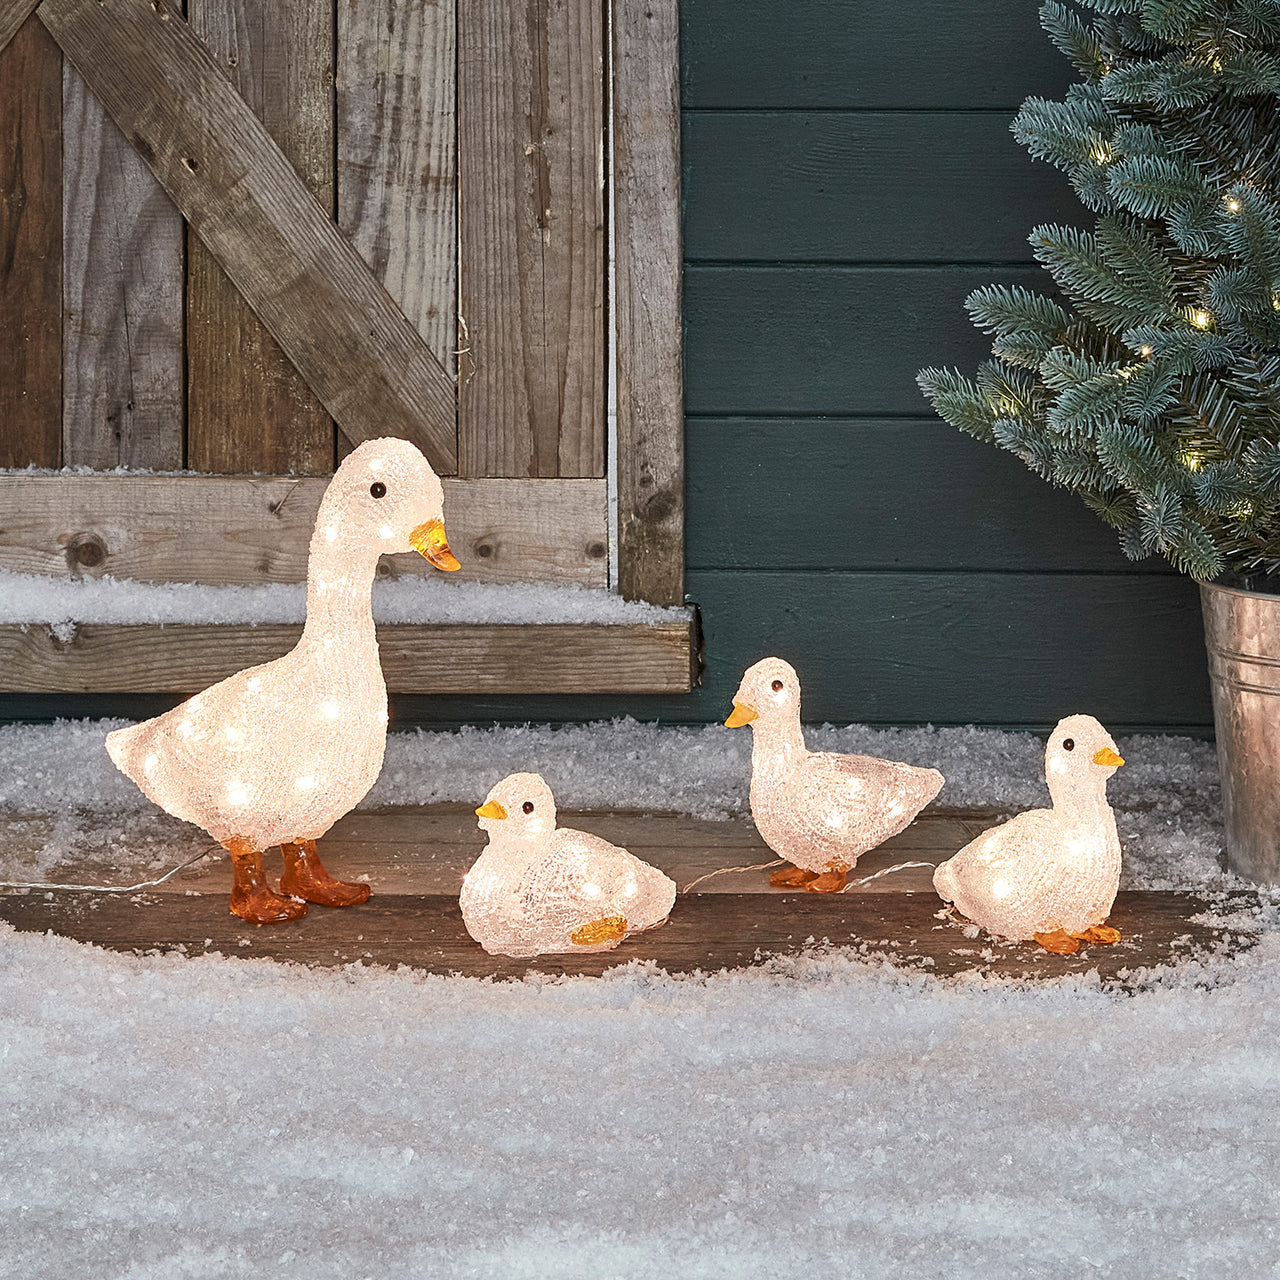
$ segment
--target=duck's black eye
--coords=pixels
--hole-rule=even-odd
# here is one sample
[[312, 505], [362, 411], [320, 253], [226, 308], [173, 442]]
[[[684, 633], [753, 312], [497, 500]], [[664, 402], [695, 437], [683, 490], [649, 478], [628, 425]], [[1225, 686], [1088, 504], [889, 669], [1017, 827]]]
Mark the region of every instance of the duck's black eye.
[[387, 489], [385, 484], [380, 481], [376, 481], [371, 485], [370, 490], [371, 496], [376, 499], [380, 499], [385, 496]]
[[776, 679], [772, 681], [771, 687], [774, 692], [780, 692], [784, 688], [782, 679]]
[[531, 814], [534, 810], [535, 806], [532, 801], [525, 801], [522, 806], [522, 809], [525, 814]]
[[1075, 741], [1071, 738], [1066, 738], [1063, 742], [1063, 748], [1067, 751], [1073, 751], [1075, 747]]

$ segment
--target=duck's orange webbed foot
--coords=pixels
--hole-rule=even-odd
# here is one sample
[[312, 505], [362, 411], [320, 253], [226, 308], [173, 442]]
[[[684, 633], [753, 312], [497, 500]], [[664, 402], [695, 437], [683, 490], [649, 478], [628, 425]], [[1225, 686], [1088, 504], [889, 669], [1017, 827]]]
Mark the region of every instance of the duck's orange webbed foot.
[[817, 878], [817, 873], [794, 865], [787, 865], [772, 872], [769, 879], [770, 884], [776, 887], [799, 887], [805, 885]]
[[816, 877], [805, 884], [806, 891], [812, 893], [832, 893], [841, 892], [846, 885], [849, 868], [837, 864], [833, 867], [829, 867]]
[[281, 847], [286, 867], [281, 879], [281, 890], [305, 901], [331, 907], [345, 907], [364, 903], [369, 899], [371, 891], [369, 884], [356, 884], [339, 881], [330, 876], [319, 860], [314, 840], [301, 840], [294, 843], [285, 843]]
[[1120, 942], [1122, 938], [1120, 931], [1111, 926], [1104, 924], [1091, 926], [1088, 930], [1074, 936], [1082, 942], [1104, 945], [1110, 945]]
[[1079, 949], [1080, 941], [1060, 928], [1051, 932], [1034, 934], [1034, 940], [1045, 950], [1055, 954], [1067, 955], [1076, 953]]
[[232, 857], [233, 871], [233, 887], [230, 899], [230, 912], [247, 922], [259, 925], [281, 923], [297, 919], [307, 914], [307, 903], [274, 892], [267, 883], [264, 870], [262, 853], [241, 842], [232, 840], [226, 845]]

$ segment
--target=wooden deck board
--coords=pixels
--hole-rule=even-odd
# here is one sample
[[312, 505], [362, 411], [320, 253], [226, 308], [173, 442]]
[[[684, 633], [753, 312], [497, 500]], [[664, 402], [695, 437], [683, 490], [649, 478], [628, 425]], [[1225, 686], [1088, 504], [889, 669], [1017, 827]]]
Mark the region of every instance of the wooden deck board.
[[[679, 899], [668, 923], [608, 953], [542, 957], [531, 962], [488, 956], [467, 936], [455, 897], [463, 876], [484, 843], [470, 806], [453, 804], [354, 812], [338, 823], [320, 847], [329, 870], [348, 879], [367, 878], [375, 891], [368, 905], [339, 913], [315, 907], [305, 919], [287, 926], [256, 928], [239, 921], [226, 910], [231, 875], [224, 856], [210, 857], [156, 890], [128, 895], [30, 892], [0, 896], [0, 917], [21, 931], [46, 931], [126, 952], [175, 951], [273, 959], [323, 967], [357, 963], [412, 967], [435, 973], [518, 978], [528, 973], [593, 975], [636, 959], [678, 973], [738, 968], [823, 947], [852, 947], [868, 959], [889, 958], [906, 967], [942, 975], [972, 972], [1041, 979], [1096, 969], [1103, 980], [1125, 984], [1132, 972], [1213, 947], [1248, 945], [1193, 919], [1207, 904], [1192, 894], [1123, 892], [1110, 919], [1125, 937], [1118, 947], [1087, 947], [1074, 957], [1051, 956], [1035, 946], [966, 937], [963, 925], [944, 918], [927, 868], [901, 872], [844, 895], [819, 896], [772, 889], [764, 871], [719, 876]], [[673, 814], [596, 811], [561, 813], [561, 821], [621, 843], [669, 873], [681, 886], [715, 868], [765, 862], [771, 857], [749, 820], [701, 821]], [[992, 822], [991, 811], [929, 810], [906, 831], [859, 861], [859, 876], [902, 861], [940, 862]], [[9, 815], [0, 827], [0, 842], [9, 854], [43, 843], [55, 819], [34, 815]], [[99, 868], [62, 868], [58, 878], [71, 882], [109, 882]], [[191, 828], [174, 821], [175, 838], [186, 835], [189, 850]], [[279, 862], [268, 856], [268, 874], [278, 874]]]

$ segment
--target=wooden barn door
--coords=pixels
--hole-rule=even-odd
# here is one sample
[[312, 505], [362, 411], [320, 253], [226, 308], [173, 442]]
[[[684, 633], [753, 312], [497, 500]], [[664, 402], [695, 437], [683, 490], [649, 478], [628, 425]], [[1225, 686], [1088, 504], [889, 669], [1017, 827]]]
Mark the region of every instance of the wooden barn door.
[[[588, 0], [187, 0], [185, 16], [163, 0], [0, 0], [0, 187], [5, 193], [0, 321], [20, 341], [0, 376], [0, 466], [203, 473], [199, 475], [0, 476], [0, 568], [227, 584], [299, 580], [323, 478], [359, 440], [390, 433], [415, 441], [446, 480], [450, 538], [472, 579], [605, 586], [609, 578], [608, 386], [610, 382], [606, 8]], [[663, 226], [640, 203], [656, 199], [629, 174], [615, 189], [619, 225], [649, 226], [671, 243], [622, 246], [618, 316], [634, 330], [618, 360], [620, 449], [617, 577], [632, 595], [679, 600], [680, 478], [678, 256], [673, 6], [654, 45], [652, 9], [625, 2], [619, 29], [637, 29], [626, 61], [659, 87], [660, 111], [624, 110], [620, 152], [631, 150], [641, 182], [661, 176]], [[606, 678], [632, 689], [689, 687], [689, 628]], [[454, 663], [451, 688], [529, 688], [529, 676], [460, 676]], [[443, 688], [439, 670], [403, 677], [411, 689]], [[655, 257], [668, 263], [665, 290], [642, 278]], [[627, 570], [621, 561], [643, 541], [659, 551]], [[105, 687], [88, 667], [77, 681], [40, 687]], [[511, 673], [529, 668], [523, 637], [512, 650]], [[427, 572], [414, 558], [401, 558], [385, 572]], [[221, 637], [209, 673], [234, 661]]]

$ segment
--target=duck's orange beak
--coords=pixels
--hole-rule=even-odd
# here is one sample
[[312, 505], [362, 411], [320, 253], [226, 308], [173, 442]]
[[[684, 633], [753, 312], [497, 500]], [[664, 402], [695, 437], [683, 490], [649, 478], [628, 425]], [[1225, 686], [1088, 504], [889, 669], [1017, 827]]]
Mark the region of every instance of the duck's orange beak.
[[1096, 765], [1107, 767], [1118, 767], [1124, 765], [1125, 761], [1118, 753], [1110, 748], [1103, 748], [1093, 755], [1092, 762]]
[[481, 818], [506, 819], [508, 815], [503, 805], [496, 801], [490, 800], [475, 810], [476, 815]]
[[447, 541], [442, 520], [436, 518], [423, 523], [412, 530], [409, 536], [410, 545], [437, 568], [444, 571], [454, 571], [460, 569], [460, 563], [450, 550]]
[[735, 728], [748, 724], [759, 717], [756, 709], [748, 704], [735, 702], [731, 713], [724, 723], [726, 727]]

